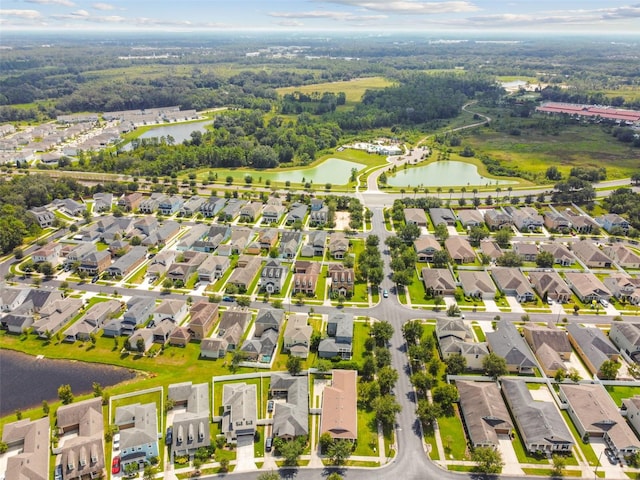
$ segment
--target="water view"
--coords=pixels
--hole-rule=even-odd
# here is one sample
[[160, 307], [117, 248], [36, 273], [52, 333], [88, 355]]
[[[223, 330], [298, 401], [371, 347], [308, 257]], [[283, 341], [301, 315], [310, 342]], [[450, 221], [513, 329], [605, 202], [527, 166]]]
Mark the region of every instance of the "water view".
[[[158, 138], [170, 136], [174, 139], [174, 144], [182, 143], [183, 141], [191, 138], [191, 133], [195, 131], [206, 132], [206, 126], [211, 125], [214, 120], [209, 119], [207, 120], [188, 123], [178, 123], [169, 125], [165, 125], [153, 128], [142, 133], [138, 138], [142, 139], [153, 138]], [[131, 150], [131, 143], [128, 143], [121, 148], [123, 151], [127, 151]]]
[[104, 387], [114, 385], [136, 376], [132, 371], [123, 368], [92, 364], [75, 361], [46, 359], [6, 350], [0, 350], [0, 407], [0, 416], [4, 416], [20, 410], [36, 407], [44, 400], [51, 402], [58, 399], [57, 390], [60, 385], [69, 384], [75, 396], [91, 392], [93, 382], [98, 382]]
[[387, 183], [389, 186], [402, 187], [406, 187], [423, 186], [427, 187], [434, 186], [467, 186], [484, 187], [492, 185], [515, 183], [508, 180], [497, 180], [480, 175], [476, 166], [472, 164], [458, 161], [437, 161], [424, 166], [417, 167], [398, 170], [394, 175], [389, 175]]
[[289, 181], [293, 183], [300, 183], [311, 182], [317, 185], [322, 185], [329, 183], [336, 185], [342, 185], [348, 183], [351, 175], [351, 171], [354, 167], [359, 171], [366, 167], [362, 164], [345, 160], [333, 158], [330, 158], [315, 167], [302, 169], [290, 170], [249, 171], [237, 170], [230, 174], [238, 179], [244, 178], [246, 174], [252, 175], [254, 179], [262, 178], [262, 181], [268, 179], [274, 182], [284, 182]]

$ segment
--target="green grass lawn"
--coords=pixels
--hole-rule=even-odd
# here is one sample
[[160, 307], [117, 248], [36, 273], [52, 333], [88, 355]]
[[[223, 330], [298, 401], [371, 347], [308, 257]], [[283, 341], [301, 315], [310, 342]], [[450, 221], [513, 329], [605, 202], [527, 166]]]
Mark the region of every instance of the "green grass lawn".
[[486, 339], [484, 332], [480, 326], [478, 325], [473, 325], [472, 327], [475, 334], [478, 342], [484, 342]]
[[299, 86], [279, 88], [275, 90], [282, 96], [289, 93], [298, 92], [310, 94], [314, 92], [325, 93], [323, 92], [337, 93], [344, 92], [347, 103], [358, 102], [367, 89], [381, 89], [393, 85], [393, 82], [382, 77], [375, 76], [371, 77], [357, 78], [346, 81], [342, 81], [321, 83]]
[[161, 409], [163, 399], [161, 391], [154, 391], [124, 398], [112, 399], [112, 406], [110, 424], [115, 423], [115, 413], [117, 408], [123, 406], [135, 404], [140, 404], [142, 405], [150, 403], [155, 403], [156, 405], [158, 420], [158, 430], [163, 426], [162, 417], [164, 413]]
[[640, 387], [624, 386], [605, 386], [605, 388], [618, 406], [620, 407], [622, 404], [622, 399], [630, 398], [636, 395], [640, 395]]
[[368, 323], [360, 322], [354, 322], [353, 343], [353, 352], [352, 359], [357, 362], [361, 364], [364, 359], [365, 347], [365, 342], [369, 335], [370, 328]]
[[434, 430], [431, 426], [426, 426], [428, 427], [424, 427], [424, 442], [430, 445], [429, 456], [431, 460], [439, 460], [439, 453], [437, 447]]
[[438, 419], [438, 423], [440, 427], [440, 433], [445, 452], [447, 456], [447, 460], [451, 459], [458, 460], [468, 460], [467, 451], [467, 444], [462, 423], [457, 411], [454, 415], [439, 417]]
[[377, 450], [378, 443], [377, 430], [377, 423], [375, 419], [375, 414], [374, 410], [368, 411], [358, 408], [358, 435], [356, 448], [353, 452], [353, 455], [364, 456], [371, 456], [378, 455]]
[[270, 380], [267, 376], [266, 378], [254, 378], [238, 380], [233, 380], [222, 382], [216, 381], [214, 388], [214, 415], [221, 415], [223, 386], [224, 384], [245, 383], [249, 385], [256, 385], [257, 403], [258, 418], [263, 418], [266, 414], [266, 405], [268, 398], [268, 392]]

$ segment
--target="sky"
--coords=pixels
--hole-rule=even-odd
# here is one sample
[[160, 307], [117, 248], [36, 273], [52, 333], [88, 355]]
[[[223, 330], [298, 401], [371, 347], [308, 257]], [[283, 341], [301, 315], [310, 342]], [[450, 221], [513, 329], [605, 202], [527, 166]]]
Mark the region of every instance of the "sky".
[[467, 32], [491, 32], [621, 34], [628, 33], [640, 35], [640, 3], [617, 0], [305, 0], [109, 0], [102, 1], [71, 0], [0, 0], [0, 29], [7, 31], [146, 31], [171, 32], [265, 30], [282, 31], [317, 31], [434, 32], [441, 31], [463, 35]]

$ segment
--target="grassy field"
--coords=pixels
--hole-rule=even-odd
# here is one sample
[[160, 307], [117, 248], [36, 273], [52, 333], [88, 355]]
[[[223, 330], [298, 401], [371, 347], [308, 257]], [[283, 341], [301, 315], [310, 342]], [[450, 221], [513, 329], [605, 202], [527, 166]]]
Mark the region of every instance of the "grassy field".
[[392, 85], [394, 83], [382, 77], [368, 77], [364, 78], [358, 78], [346, 81], [333, 82], [291, 87], [280, 88], [276, 90], [281, 96], [289, 93], [298, 92], [309, 94], [315, 92], [345, 93], [347, 104], [352, 104], [359, 101], [367, 89], [381, 89]]
[[640, 395], [640, 387], [624, 386], [604, 386], [614, 400], [617, 406], [621, 406], [623, 400], [621, 399], [630, 398], [636, 395]]
[[467, 445], [463, 427], [460, 417], [457, 412], [453, 416], [438, 417], [438, 423], [440, 427], [440, 432], [445, 452], [447, 459], [462, 460], [468, 460], [467, 451]]

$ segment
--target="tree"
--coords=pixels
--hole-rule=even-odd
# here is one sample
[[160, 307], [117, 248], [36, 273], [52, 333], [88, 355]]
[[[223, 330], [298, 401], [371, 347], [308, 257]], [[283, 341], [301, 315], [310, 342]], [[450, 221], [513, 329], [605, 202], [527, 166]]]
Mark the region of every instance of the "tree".
[[302, 360], [301, 358], [296, 356], [290, 355], [288, 359], [287, 360], [286, 365], [288, 372], [292, 375], [297, 375], [301, 372], [302, 366]]
[[374, 352], [375, 360], [377, 368], [381, 368], [385, 366], [391, 365], [391, 353], [389, 349], [385, 347], [376, 347]]
[[554, 376], [554, 380], [559, 383], [561, 383], [565, 380], [566, 376], [566, 372], [565, 370], [560, 368], [560, 369], [557, 370]]
[[431, 389], [434, 383], [434, 378], [422, 370], [420, 370], [411, 375], [410, 380], [415, 389], [421, 394], [426, 395], [427, 391]]
[[496, 262], [499, 266], [510, 267], [518, 267], [522, 266], [523, 262], [522, 258], [516, 253], [511, 251], [509, 251], [502, 254], [501, 256], [497, 258]]
[[363, 379], [363, 380], [367, 381], [372, 380], [374, 376], [376, 371], [376, 364], [374, 360], [371, 356], [367, 356], [364, 360], [361, 368], [360, 373]]
[[100, 383], [96, 382], [93, 382], [92, 387], [94, 397], [101, 397], [103, 393], [103, 388]]
[[43, 414], [46, 416], [48, 416], [50, 411], [50, 408], [48, 402], [45, 400], [42, 401], [42, 406]]
[[278, 437], [274, 441], [274, 447], [284, 459], [284, 464], [287, 466], [295, 466], [300, 456], [303, 452], [307, 441], [306, 437], [302, 436], [289, 441], [285, 441]]
[[460, 315], [460, 309], [458, 305], [454, 303], [449, 305], [446, 312], [447, 316], [451, 317]]
[[[153, 466], [149, 464], [148, 464], [144, 466], [143, 480], [154, 480], [155, 476], [155, 470]], [[196, 467], [197, 470], [200, 467]], [[195, 465], [195, 461], [194, 459], [194, 463]]]
[[58, 389], [58, 396], [61, 401], [63, 405], [68, 405], [72, 403], [74, 399], [74, 396], [72, 392], [71, 386], [68, 384], [63, 384]]
[[436, 238], [440, 243], [444, 243], [444, 242], [449, 236], [447, 225], [443, 223], [440, 223], [434, 227], [434, 234]]
[[465, 371], [467, 365], [466, 358], [457, 353], [452, 355], [445, 359], [446, 368], [447, 374], [453, 375], [457, 375]]
[[331, 443], [328, 448], [327, 455], [334, 465], [343, 465], [347, 458], [351, 455], [353, 444], [347, 440], [341, 439], [337, 439]]
[[548, 180], [557, 181], [561, 180], [562, 176], [560, 172], [556, 166], [550, 166], [546, 171], [545, 176]]
[[390, 366], [383, 366], [378, 372], [377, 377], [381, 392], [384, 394], [389, 394], [394, 387], [399, 377], [398, 372]]
[[343, 476], [341, 475], [337, 472], [332, 472], [332, 473], [328, 475], [326, 480], [343, 480]]
[[433, 298], [435, 307], [434, 309], [435, 311], [439, 311], [441, 306], [445, 304], [444, 296], [438, 295]]
[[445, 268], [450, 261], [449, 253], [445, 250], [440, 250], [433, 253], [432, 259], [432, 263], [434, 267], [439, 268]]
[[6, 442], [0, 441], [0, 454], [2, 454], [6, 453], [8, 449], [8, 445]]
[[506, 361], [504, 358], [498, 355], [491, 351], [482, 361], [483, 368], [486, 374], [495, 378], [498, 378], [499, 376], [506, 375], [508, 372]]
[[480, 245], [480, 241], [489, 236], [489, 232], [485, 229], [481, 227], [477, 226], [473, 226], [469, 231], [469, 240], [472, 246], [477, 247]]
[[457, 401], [459, 396], [457, 388], [451, 384], [445, 384], [434, 388], [432, 391], [432, 397], [434, 402], [438, 404], [443, 411], [449, 414], [453, 413], [453, 404]]
[[241, 307], [247, 307], [250, 305], [251, 301], [250, 297], [246, 296], [240, 296], [236, 298], [236, 303]]
[[510, 242], [513, 235], [512, 231], [508, 228], [504, 228], [497, 231], [494, 237], [497, 244], [502, 248], [507, 248], [510, 246]]
[[558, 477], [562, 477], [564, 469], [566, 465], [566, 460], [564, 456], [558, 455], [557, 454], [552, 456], [553, 466], [552, 472], [552, 476]]
[[375, 322], [371, 328], [371, 334], [375, 339], [376, 345], [381, 347], [386, 346], [393, 335], [394, 331], [393, 326], [388, 321], [384, 320], [383, 321]]
[[240, 349], [236, 349], [232, 352], [232, 356], [230, 368], [231, 372], [234, 373], [239, 368], [239, 364], [245, 360], [246, 358], [246, 353]]
[[280, 475], [276, 472], [262, 472], [257, 478], [257, 480], [280, 480]]
[[380, 387], [378, 383], [374, 381], [369, 382], [361, 382], [358, 386], [358, 399], [364, 408], [370, 408], [372, 405], [374, 400], [380, 396]]
[[438, 417], [442, 415], [442, 410], [438, 404], [429, 402], [427, 399], [420, 399], [416, 410], [416, 414], [419, 419], [423, 425], [429, 425], [433, 423]]
[[403, 335], [407, 343], [412, 344], [416, 344], [418, 340], [422, 337], [424, 329], [422, 323], [418, 320], [414, 320], [406, 323], [402, 326]]
[[333, 439], [329, 433], [328, 432], [324, 432], [320, 437], [318, 441], [320, 448], [321, 453], [325, 454], [327, 453], [329, 448], [333, 443]]
[[600, 369], [599, 378], [606, 380], [614, 380], [617, 376], [618, 371], [621, 366], [617, 361], [613, 360], [606, 360], [601, 364]]
[[375, 412], [377, 421], [386, 426], [390, 426], [394, 424], [396, 415], [401, 411], [401, 407], [396, 401], [394, 396], [387, 394], [376, 398], [373, 402], [373, 408]]
[[536, 257], [536, 265], [541, 268], [552, 268], [554, 264], [554, 258], [551, 252], [545, 251], [541, 251]]
[[471, 458], [476, 464], [475, 468], [477, 472], [487, 474], [495, 474], [500, 473], [504, 465], [500, 451], [490, 447], [476, 447], [472, 452]]

